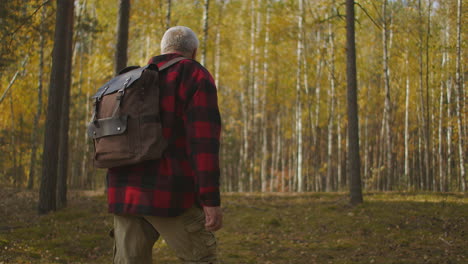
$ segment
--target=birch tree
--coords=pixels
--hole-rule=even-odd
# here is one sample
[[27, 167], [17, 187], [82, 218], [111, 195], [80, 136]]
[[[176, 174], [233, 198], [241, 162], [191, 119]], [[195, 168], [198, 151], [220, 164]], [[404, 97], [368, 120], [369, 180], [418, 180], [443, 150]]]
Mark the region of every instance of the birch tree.
[[386, 190], [390, 189], [393, 185], [393, 175], [392, 170], [393, 166], [392, 157], [392, 150], [391, 127], [390, 121], [391, 119], [391, 111], [390, 88], [390, 80], [389, 57], [389, 21], [387, 8], [388, 2], [387, 0], [384, 0], [382, 8], [383, 24], [382, 30], [383, 40], [383, 66], [385, 94], [384, 106], [383, 121], [383, 136], [385, 144], [385, 166], [386, 176], [385, 180], [386, 184]]
[[304, 3], [303, 0], [298, 0], [298, 13], [297, 18], [298, 22], [297, 45], [297, 55], [296, 86], [296, 111], [295, 115], [296, 147], [297, 154], [296, 159], [297, 164], [296, 173], [296, 177], [298, 181], [297, 188], [298, 193], [303, 191], [302, 156], [303, 141], [302, 134], [302, 107], [301, 94], [302, 88], [301, 81], [302, 69], [301, 65], [303, 49], [303, 40], [304, 42], [303, 32], [304, 6], [303, 8]]
[[201, 61], [200, 61], [202, 65], [206, 66], [206, 56], [207, 44], [208, 36], [209, 16], [209, 6], [210, 0], [204, 0], [203, 13], [203, 22], [202, 20], [203, 26], [203, 34], [201, 52]]
[[459, 162], [460, 174], [459, 178], [461, 191], [466, 192], [466, 182], [464, 157], [463, 142], [464, 130], [462, 124], [462, 113], [464, 113], [462, 108], [464, 104], [463, 102], [464, 98], [463, 93], [463, 86], [462, 67], [461, 63], [462, 57], [461, 43], [462, 15], [462, 0], [457, 0], [457, 22], [456, 61], [456, 89], [455, 87], [456, 95], [456, 111], [458, 131], [458, 140]]

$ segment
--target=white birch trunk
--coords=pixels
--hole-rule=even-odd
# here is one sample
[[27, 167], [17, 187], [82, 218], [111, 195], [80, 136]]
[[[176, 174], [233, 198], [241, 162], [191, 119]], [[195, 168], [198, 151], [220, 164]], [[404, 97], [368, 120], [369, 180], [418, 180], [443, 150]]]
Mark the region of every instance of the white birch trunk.
[[206, 58], [207, 44], [208, 36], [209, 16], [209, 4], [210, 0], [204, 0], [203, 19], [203, 34], [201, 50], [201, 59], [200, 63], [204, 66], [206, 67]]
[[330, 86], [329, 95], [329, 111], [328, 126], [327, 149], [327, 170], [326, 187], [326, 191], [329, 192], [333, 190], [333, 168], [332, 164], [333, 146], [333, 133], [335, 109], [335, 48], [334, 37], [331, 23], [329, 23], [329, 36], [330, 40], [329, 44], [330, 46], [330, 50], [329, 73]]
[[[267, 182], [268, 184], [267, 175], [267, 170], [268, 152], [267, 129], [267, 120], [268, 122], [266, 107], [267, 98], [268, 82], [268, 76], [269, 66], [268, 62], [269, 56], [269, 34], [270, 12], [270, 7], [268, 3], [267, 6], [266, 18], [265, 27], [265, 34], [264, 47], [263, 54], [264, 52], [263, 74], [262, 89], [263, 87], [262, 96], [262, 115], [263, 119], [262, 126], [262, 149], [261, 172], [261, 189], [264, 193], [267, 189]], [[270, 182], [270, 192], [273, 188], [272, 182]], [[273, 179], [272, 175], [270, 175], [270, 179]]]
[[296, 112], [295, 123], [297, 142], [296, 141], [297, 155], [296, 159], [297, 164], [296, 174], [297, 182], [297, 191], [302, 193], [303, 189], [302, 161], [302, 113], [301, 90], [301, 62], [303, 50], [303, 15], [304, 11], [303, 4], [303, 0], [298, 0], [298, 13], [297, 17], [298, 21], [298, 30], [297, 53], [297, 60], [296, 83]]
[[224, 10], [226, 2], [226, 1], [222, 0], [220, 4], [216, 31], [215, 50], [215, 73], [214, 73], [216, 88], [217, 86], [218, 91], [220, 91], [219, 81], [220, 63], [221, 53], [221, 29]]
[[409, 50], [407, 47], [405, 59], [406, 73], [406, 78], [405, 85], [406, 89], [405, 98], [405, 117], [404, 140], [404, 150], [405, 154], [404, 161], [404, 176], [407, 182], [407, 187], [409, 188], [410, 187], [409, 170], [409, 109], [410, 87], [410, 82], [409, 71], [410, 73], [409, 64]]
[[383, 125], [385, 133], [385, 151], [386, 157], [385, 161], [386, 183], [386, 189], [389, 190], [393, 187], [392, 158], [392, 145], [390, 125], [391, 115], [390, 85], [389, 53], [389, 26], [387, 14], [387, 0], [384, 0], [383, 5], [383, 19], [384, 19], [382, 31], [383, 39], [383, 61], [384, 83], [385, 90], [384, 111], [384, 123]]
[[[444, 111], [443, 112], [444, 92], [443, 82], [442, 80], [440, 85], [439, 106], [439, 112], [438, 133], [438, 149], [439, 181], [440, 191], [442, 191], [445, 189], [444, 178], [443, 153], [443, 136], [442, 138], [443, 131], [443, 127], [442, 127]], [[442, 64], [442, 69], [444, 68], [445, 60], [445, 55], [444, 53], [444, 58]]]
[[[321, 43], [321, 29], [318, 29], [316, 35], [316, 39], [317, 47], [316, 54], [319, 59], [316, 66], [316, 71], [315, 94], [315, 105], [313, 127], [313, 145], [315, 152], [316, 157], [314, 157], [314, 179], [315, 190], [321, 190], [321, 177], [319, 169], [319, 161], [320, 157], [318, 137], [319, 135], [319, 131], [318, 127], [319, 121], [321, 86], [322, 73], [323, 59], [321, 49], [322, 45], [327, 45]], [[310, 111], [312, 112], [312, 108]]]
[[[343, 186], [342, 169], [342, 148], [341, 143], [342, 139], [341, 130], [341, 115], [339, 111], [338, 113], [337, 120], [337, 185], [338, 191]], [[337, 100], [337, 104], [338, 112], [340, 108], [339, 100]]]
[[456, 111], [458, 131], [459, 136], [458, 139], [459, 163], [460, 171], [459, 178], [461, 191], [465, 192], [466, 190], [465, 165], [464, 161], [464, 157], [465, 153], [463, 149], [463, 135], [464, 135], [462, 123], [462, 113], [464, 113], [462, 108], [463, 104], [463, 90], [462, 73], [461, 57], [462, 53], [461, 48], [461, 34], [462, 24], [461, 20], [462, 12], [462, 0], [457, 0], [457, 37], [456, 50], [457, 54], [456, 59]]

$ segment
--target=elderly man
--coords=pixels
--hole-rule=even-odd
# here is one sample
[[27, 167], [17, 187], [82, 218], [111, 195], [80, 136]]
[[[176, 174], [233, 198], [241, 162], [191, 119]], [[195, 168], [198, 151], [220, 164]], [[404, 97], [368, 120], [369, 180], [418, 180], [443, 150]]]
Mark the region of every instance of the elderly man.
[[161, 236], [176, 253], [183, 263], [217, 263], [216, 251], [217, 247], [214, 232], [222, 227], [222, 213], [220, 207], [219, 176], [219, 144], [221, 121], [217, 101], [217, 91], [212, 77], [208, 71], [195, 60], [199, 42], [194, 32], [187, 27], [177, 26], [169, 29], [164, 35], [161, 42], [162, 55], [151, 58], [149, 62], [161, 66], [178, 57], [186, 58], [160, 72], [160, 109], [163, 135], [170, 142], [161, 159], [148, 161], [134, 165], [124, 166], [109, 169], [107, 175], [109, 212], [114, 213], [114, 263], [130, 263], [141, 264], [152, 263], [152, 247]]

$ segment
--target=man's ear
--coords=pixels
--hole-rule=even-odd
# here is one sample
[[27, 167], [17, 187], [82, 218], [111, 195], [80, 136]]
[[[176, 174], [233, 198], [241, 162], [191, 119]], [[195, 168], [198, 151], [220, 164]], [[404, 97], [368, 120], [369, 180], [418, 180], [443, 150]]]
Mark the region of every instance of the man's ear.
[[191, 59], [194, 59], [195, 61], [197, 53], [197, 48], [195, 48], [192, 54]]

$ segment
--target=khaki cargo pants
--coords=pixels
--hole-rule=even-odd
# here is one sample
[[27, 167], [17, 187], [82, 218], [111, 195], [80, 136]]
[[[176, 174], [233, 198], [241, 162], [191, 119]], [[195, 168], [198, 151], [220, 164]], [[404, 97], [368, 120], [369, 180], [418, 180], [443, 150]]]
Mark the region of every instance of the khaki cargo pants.
[[205, 216], [203, 210], [195, 206], [179, 216], [175, 217], [140, 216], [128, 215], [114, 215], [114, 239], [115, 239], [113, 264], [152, 264], [152, 249], [154, 244], [161, 235], [167, 243], [176, 253], [179, 259], [186, 264], [217, 264], [217, 246], [215, 237], [213, 233], [205, 230]]

